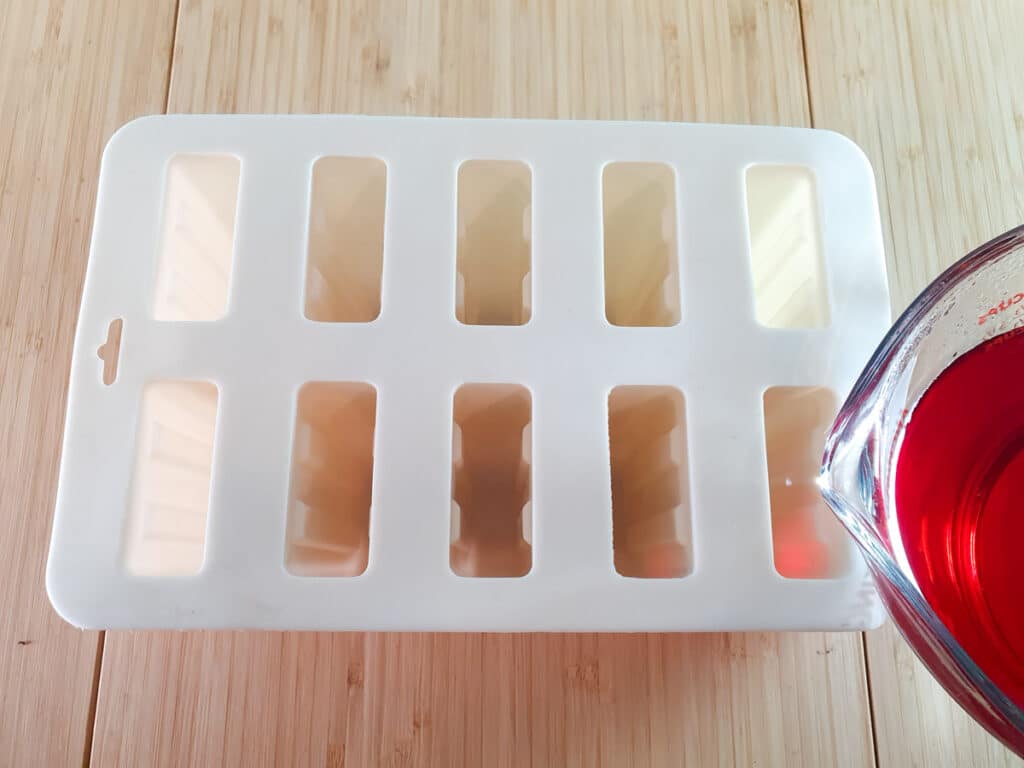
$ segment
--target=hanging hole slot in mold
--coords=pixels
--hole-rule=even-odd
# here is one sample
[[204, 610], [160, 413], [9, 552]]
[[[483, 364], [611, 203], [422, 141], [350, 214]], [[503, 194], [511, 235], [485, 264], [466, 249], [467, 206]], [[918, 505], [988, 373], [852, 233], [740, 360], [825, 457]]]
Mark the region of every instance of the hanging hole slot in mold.
[[369, 552], [369, 529], [372, 494], [377, 391], [371, 384], [357, 382], [308, 382], [301, 388], [297, 400], [286, 540], [286, 567], [293, 574], [303, 576], [357, 576], [366, 570]]
[[167, 169], [162, 235], [158, 253], [154, 299], [154, 318], [160, 321], [213, 321], [223, 316], [227, 309], [233, 254], [240, 171], [240, 161], [231, 155], [184, 154], [171, 157]]
[[472, 160], [461, 163], [458, 172], [456, 287], [456, 317], [462, 323], [472, 325], [523, 325], [529, 321], [531, 314], [531, 170], [525, 163], [515, 161]]
[[185, 380], [159, 380], [148, 383], [143, 390], [136, 445], [135, 470], [131, 489], [126, 530], [125, 563], [128, 572], [150, 576], [182, 576], [197, 573], [203, 563], [209, 503], [218, 395], [217, 387], [208, 381]]
[[838, 410], [837, 399], [831, 390], [821, 387], [780, 387], [769, 388], [764, 395], [764, 411], [774, 564], [779, 574], [788, 578], [820, 579], [838, 577], [847, 572], [850, 566], [850, 540], [840, 523], [827, 507], [816, 484], [826, 434]]
[[670, 166], [659, 163], [633, 162], [616, 162], [605, 165], [602, 176], [602, 196], [604, 247], [604, 281], [606, 318], [612, 325], [650, 327], [677, 325], [680, 319], [679, 277], [676, 220], [675, 174]]
[[505, 384], [466, 384], [459, 388], [454, 396], [453, 418], [450, 568], [461, 577], [518, 577], [526, 575], [532, 567], [531, 471], [532, 453], [532, 402], [530, 393], [525, 387]]
[[376, 157], [339, 157], [318, 158], [313, 167], [310, 212], [305, 304], [305, 316], [311, 320], [325, 322], [371, 322], [379, 316], [381, 309], [387, 174], [387, 165]]
[[766, 327], [792, 329], [825, 327], [831, 322], [820, 240], [815, 179], [810, 169], [800, 166], [762, 164], [749, 167], [746, 173], [746, 196], [756, 321]]
[[616, 570], [621, 576], [647, 578], [684, 577], [692, 571], [693, 563], [685, 406], [684, 396], [677, 388], [666, 386], [618, 386], [609, 394], [608, 405], [614, 560]]
[[102, 382], [109, 386], [115, 382], [118, 370], [123, 323], [123, 318], [116, 318], [109, 323], [105, 342], [98, 347], [97, 355], [103, 364], [101, 375]]

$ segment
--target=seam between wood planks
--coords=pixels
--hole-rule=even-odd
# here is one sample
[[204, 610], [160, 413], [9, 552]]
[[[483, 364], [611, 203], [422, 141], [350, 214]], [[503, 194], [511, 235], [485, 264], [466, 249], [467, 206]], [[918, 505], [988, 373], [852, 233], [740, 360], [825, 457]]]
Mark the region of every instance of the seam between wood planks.
[[[106, 632], [100, 630], [98, 640], [96, 657], [87, 720], [87, 726], [82, 765], [87, 768], [91, 765], [99, 696], [99, 691], [102, 672]], [[170, 91], [180, 16], [180, 0], [174, 0], [174, 12], [171, 37], [168, 58], [167, 75], [165, 81], [165, 95], [162, 113], [166, 114], [169, 106]]]

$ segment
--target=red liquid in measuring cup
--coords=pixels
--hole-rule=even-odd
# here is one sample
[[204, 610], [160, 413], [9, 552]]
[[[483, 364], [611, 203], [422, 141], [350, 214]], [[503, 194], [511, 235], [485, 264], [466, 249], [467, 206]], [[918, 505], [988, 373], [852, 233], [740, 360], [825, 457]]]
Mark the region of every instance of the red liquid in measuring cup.
[[895, 499], [898, 522], [906, 554], [923, 595], [974, 661], [1018, 706], [1024, 706], [1024, 328], [982, 343], [958, 359], [929, 387], [911, 413], [897, 463]]

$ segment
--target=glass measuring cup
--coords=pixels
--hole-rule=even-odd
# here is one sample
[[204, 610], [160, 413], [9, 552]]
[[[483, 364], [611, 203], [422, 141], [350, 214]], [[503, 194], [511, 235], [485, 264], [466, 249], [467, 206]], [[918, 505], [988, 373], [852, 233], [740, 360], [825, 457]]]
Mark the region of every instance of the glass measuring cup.
[[[1024, 226], [1020, 226], [979, 247], [941, 274], [905, 311], [876, 350], [839, 413], [828, 436], [819, 483], [826, 501], [857, 541], [874, 576], [881, 597], [900, 632], [937, 679], [971, 716], [1018, 754], [1024, 755], [1024, 704], [999, 687], [983, 669], [978, 657], [968, 653], [926, 598], [910, 565], [900, 528], [896, 497], [897, 460], [911, 411], [931, 384], [956, 360], [979, 345], [1024, 326]], [[1009, 671], [1024, 678], [1024, 662], [1019, 649], [1009, 652], [1012, 666], [1014, 652], [1020, 668]], [[1020, 585], [1020, 606], [1024, 612], [1024, 581]], [[1014, 381], [1005, 385], [1024, 387], [1024, 382]], [[935, 509], [935, 515], [952, 512]]]

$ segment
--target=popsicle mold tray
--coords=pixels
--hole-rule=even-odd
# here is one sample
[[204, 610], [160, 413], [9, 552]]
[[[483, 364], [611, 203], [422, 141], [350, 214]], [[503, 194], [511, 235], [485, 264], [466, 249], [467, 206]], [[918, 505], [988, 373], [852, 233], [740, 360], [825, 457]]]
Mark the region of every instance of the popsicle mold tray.
[[869, 627], [882, 618], [863, 560], [821, 502], [814, 483], [826, 428], [890, 319], [873, 173], [860, 150], [839, 135], [815, 130], [678, 124], [298, 116], [161, 116], [129, 123], [111, 139], [103, 158], [93, 239], [74, 351], [59, 489], [47, 579], [51, 601], [66, 620], [84, 627], [223, 627], [478, 630], [694, 630]]

